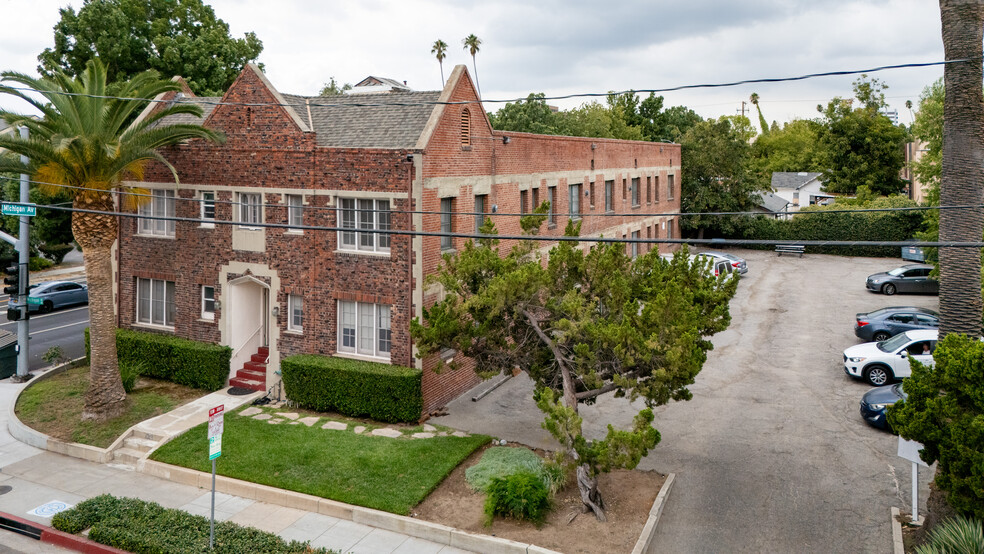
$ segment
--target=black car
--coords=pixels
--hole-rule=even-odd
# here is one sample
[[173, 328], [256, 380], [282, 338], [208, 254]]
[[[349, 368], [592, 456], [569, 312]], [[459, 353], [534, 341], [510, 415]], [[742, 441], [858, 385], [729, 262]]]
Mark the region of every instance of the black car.
[[863, 395], [860, 405], [860, 413], [863, 419], [869, 424], [875, 427], [891, 431], [890, 425], [888, 424], [886, 415], [888, 406], [892, 405], [900, 399], [908, 398], [903, 389], [903, 382], [898, 384], [883, 386], [872, 389]]
[[867, 313], [857, 313], [854, 330], [857, 337], [868, 342], [879, 342], [906, 331], [916, 329], [934, 329], [939, 327], [939, 314], [931, 309], [916, 307], [887, 307]]
[[886, 272], [874, 274], [868, 277], [866, 282], [867, 289], [874, 292], [880, 292], [887, 295], [893, 295], [897, 292], [904, 293], [939, 294], [939, 281], [930, 277], [933, 266], [926, 264], [909, 264]]

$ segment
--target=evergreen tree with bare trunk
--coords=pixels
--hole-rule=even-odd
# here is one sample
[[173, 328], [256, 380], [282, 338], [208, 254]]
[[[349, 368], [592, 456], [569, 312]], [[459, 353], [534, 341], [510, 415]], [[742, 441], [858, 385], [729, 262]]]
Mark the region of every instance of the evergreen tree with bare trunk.
[[[73, 202], [72, 229], [76, 241], [83, 251], [89, 290], [91, 361], [89, 388], [86, 393], [82, 420], [104, 421], [120, 415], [126, 407], [116, 348], [111, 249], [118, 236], [117, 196], [124, 209], [132, 209], [141, 197], [120, 192], [148, 193], [126, 186], [126, 180], [141, 181], [145, 163], [156, 161], [170, 168], [177, 183], [177, 172], [157, 150], [163, 147], [194, 139], [221, 140], [219, 135], [198, 125], [182, 124], [162, 124], [162, 119], [177, 114], [202, 115], [201, 107], [186, 103], [171, 103], [134, 122], [151, 99], [164, 92], [181, 90], [178, 82], [162, 80], [154, 70], [139, 74], [126, 81], [107, 84], [107, 69], [98, 59], [90, 60], [77, 80], [61, 71], [40, 79], [16, 72], [2, 72], [2, 82], [20, 86], [0, 85], [0, 93], [21, 98], [42, 114], [41, 120], [0, 109], [0, 118], [10, 125], [28, 127], [29, 137], [25, 140], [17, 136], [0, 137], [0, 148], [29, 158], [25, 166], [16, 155], [0, 158], [0, 173], [27, 173], [44, 191], [71, 196]], [[43, 98], [35, 99], [30, 90]]]

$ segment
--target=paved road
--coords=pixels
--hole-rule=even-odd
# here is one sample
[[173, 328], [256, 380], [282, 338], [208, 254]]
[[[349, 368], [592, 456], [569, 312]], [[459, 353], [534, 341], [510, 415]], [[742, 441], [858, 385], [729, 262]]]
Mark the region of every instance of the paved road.
[[[33, 371], [50, 365], [41, 358], [47, 350], [53, 346], [60, 346], [67, 358], [76, 358], [84, 355], [84, 346], [83, 331], [89, 324], [89, 311], [87, 306], [60, 309], [48, 314], [41, 315], [33, 314], [30, 319], [30, 370]], [[0, 328], [17, 334], [17, 322], [7, 321], [5, 317], [1, 316]], [[6, 296], [0, 300], [0, 306], [6, 306]]]
[[[807, 255], [802, 258], [778, 257], [772, 252], [741, 251], [751, 267], [731, 305], [732, 326], [712, 339], [715, 346], [691, 390], [694, 399], [657, 408], [655, 424], [663, 439], [639, 467], [678, 474], [657, 531], [656, 549], [665, 552], [891, 552], [890, 506], [909, 506], [909, 464], [896, 456], [897, 438], [866, 425], [858, 414], [858, 401], [869, 387], [844, 375], [841, 350], [859, 342], [853, 334], [854, 313], [891, 305], [937, 306], [937, 297], [907, 295], [890, 298], [866, 292], [863, 285], [865, 276], [900, 265], [898, 260]], [[531, 403], [529, 381], [518, 377], [475, 404], [467, 394], [449, 406], [450, 414], [435, 422], [546, 447], [553, 441], [539, 426], [542, 416]], [[581, 410], [587, 435], [604, 436], [603, 422], [627, 427], [638, 405], [629, 408], [624, 401], [606, 397]], [[930, 470], [922, 469], [921, 503], [924, 507]]]

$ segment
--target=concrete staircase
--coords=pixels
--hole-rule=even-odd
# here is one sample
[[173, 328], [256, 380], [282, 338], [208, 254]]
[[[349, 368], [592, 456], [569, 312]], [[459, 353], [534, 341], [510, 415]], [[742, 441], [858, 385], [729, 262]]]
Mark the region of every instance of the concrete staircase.
[[236, 376], [229, 380], [230, 386], [243, 388], [262, 392], [266, 390], [266, 374], [267, 362], [269, 358], [269, 351], [268, 347], [260, 347], [257, 353], [252, 355], [250, 360], [244, 363], [244, 367], [236, 372]]
[[113, 463], [134, 467], [138, 464], [137, 463], [166, 439], [165, 435], [155, 433], [150, 431], [142, 430], [131, 430], [130, 434], [124, 438], [122, 443], [113, 451]]

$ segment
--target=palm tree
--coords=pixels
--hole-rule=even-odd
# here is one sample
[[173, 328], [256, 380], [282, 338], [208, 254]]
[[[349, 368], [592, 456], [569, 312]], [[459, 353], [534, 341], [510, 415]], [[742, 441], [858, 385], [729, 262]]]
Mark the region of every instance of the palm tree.
[[[0, 118], [10, 124], [29, 128], [29, 138], [25, 140], [17, 136], [0, 137], [0, 147], [29, 158], [26, 165], [13, 155], [0, 160], [0, 172], [27, 173], [48, 192], [59, 191], [73, 198], [72, 228], [75, 241], [82, 247], [89, 289], [91, 362], [89, 387], [86, 393], [82, 420], [104, 421], [120, 414], [125, 410], [125, 394], [121, 381], [116, 350], [111, 249], [118, 236], [117, 194], [128, 189], [123, 180], [141, 180], [145, 163], [157, 161], [169, 168], [178, 182], [177, 172], [157, 150], [163, 147], [196, 138], [220, 142], [219, 135], [196, 124], [164, 125], [159, 123], [167, 116], [181, 114], [202, 115], [201, 107], [186, 103], [170, 103], [135, 123], [135, 118], [151, 99], [163, 92], [181, 90], [178, 83], [161, 79], [151, 70], [126, 81], [107, 85], [107, 69], [99, 60], [93, 59], [76, 80], [61, 71], [40, 80], [14, 71], [0, 74], [0, 81], [15, 83], [42, 96], [44, 100], [35, 100], [22, 90], [0, 84], [0, 92], [19, 97], [41, 112], [43, 118], [38, 120], [0, 109]], [[123, 209], [134, 209], [136, 196], [125, 194], [120, 196]]]
[[475, 34], [471, 34], [462, 40], [464, 49], [468, 49], [473, 59], [473, 68], [475, 75], [475, 81], [479, 97], [481, 97], [480, 87], [477, 72], [477, 67], [475, 61], [475, 55], [479, 52], [482, 41]]
[[762, 113], [759, 105], [759, 101], [760, 97], [757, 93], [752, 93], [750, 96], [750, 102], [756, 107], [758, 114], [759, 123], [762, 130], [762, 134], [765, 135], [769, 133], [769, 127]]
[[434, 54], [439, 62], [441, 73], [442, 89], [444, 85], [443, 66], [443, 61], [446, 56], [446, 51], [448, 47], [447, 43], [440, 39], [438, 39], [432, 46], [431, 53]]

